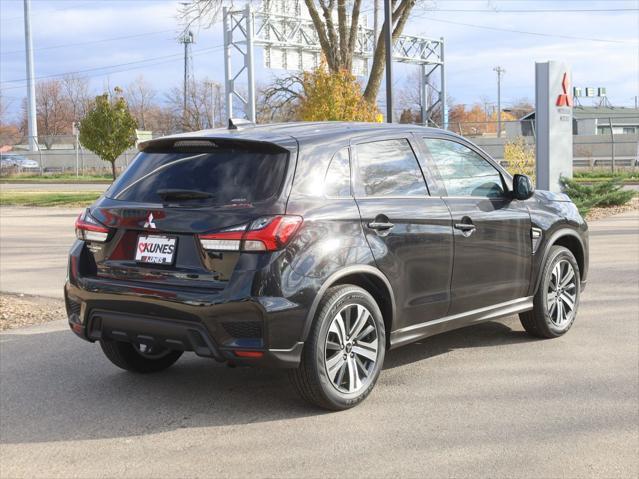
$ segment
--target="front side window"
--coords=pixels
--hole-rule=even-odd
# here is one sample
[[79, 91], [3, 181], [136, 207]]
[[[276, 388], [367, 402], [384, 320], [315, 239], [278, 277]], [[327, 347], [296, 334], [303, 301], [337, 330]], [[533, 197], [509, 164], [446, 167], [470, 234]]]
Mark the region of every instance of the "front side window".
[[324, 194], [328, 197], [333, 197], [342, 198], [351, 196], [350, 185], [350, 165], [349, 152], [348, 148], [343, 148], [334, 155], [327, 170], [324, 183]]
[[462, 144], [449, 140], [424, 138], [432, 164], [437, 170], [448, 196], [471, 197], [486, 197], [491, 198], [504, 196], [504, 191], [501, 176], [497, 169], [477, 153]]
[[392, 196], [404, 196], [427, 195], [427, 189], [415, 155], [407, 139], [392, 139], [356, 145], [357, 159], [357, 183], [356, 192], [359, 197]]

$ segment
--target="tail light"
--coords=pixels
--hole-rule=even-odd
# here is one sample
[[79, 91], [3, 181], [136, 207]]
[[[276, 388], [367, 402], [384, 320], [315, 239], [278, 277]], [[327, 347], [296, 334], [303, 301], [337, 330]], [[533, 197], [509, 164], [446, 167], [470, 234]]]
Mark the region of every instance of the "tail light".
[[199, 235], [200, 241], [204, 249], [214, 251], [237, 251], [254, 252], [275, 251], [284, 247], [298, 230], [304, 220], [300, 216], [280, 215], [260, 218], [247, 225], [232, 227], [216, 233]]
[[107, 240], [110, 230], [93, 218], [88, 209], [79, 215], [75, 222], [75, 229], [77, 239], [93, 242], [104, 242]]

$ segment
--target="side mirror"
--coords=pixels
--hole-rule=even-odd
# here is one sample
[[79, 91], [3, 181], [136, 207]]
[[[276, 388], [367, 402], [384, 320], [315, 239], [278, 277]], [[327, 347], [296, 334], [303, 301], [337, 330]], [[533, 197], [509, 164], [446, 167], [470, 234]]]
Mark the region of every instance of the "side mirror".
[[515, 174], [513, 178], [513, 198], [520, 200], [525, 200], [529, 198], [533, 195], [534, 191], [534, 187], [530, 178], [526, 175], [519, 174]]

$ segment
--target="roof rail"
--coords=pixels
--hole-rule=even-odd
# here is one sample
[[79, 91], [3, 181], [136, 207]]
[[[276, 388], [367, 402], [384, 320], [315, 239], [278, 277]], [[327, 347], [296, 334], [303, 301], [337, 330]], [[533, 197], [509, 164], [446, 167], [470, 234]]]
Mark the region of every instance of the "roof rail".
[[228, 123], [228, 129], [231, 130], [237, 130], [241, 128], [250, 128], [255, 127], [255, 123], [251, 122], [250, 120], [238, 118], [229, 118]]

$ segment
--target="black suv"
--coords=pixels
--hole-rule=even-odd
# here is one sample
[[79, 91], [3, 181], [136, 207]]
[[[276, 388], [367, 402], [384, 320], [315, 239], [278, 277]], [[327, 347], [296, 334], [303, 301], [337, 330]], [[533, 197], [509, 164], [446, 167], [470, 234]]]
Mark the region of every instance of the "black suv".
[[588, 269], [587, 225], [566, 195], [533, 190], [529, 177], [509, 174], [477, 146], [449, 132], [415, 126], [334, 122], [245, 126], [165, 137], [141, 144], [138, 156], [100, 199], [76, 219], [77, 240], [70, 250], [65, 297], [71, 330], [84, 339], [99, 342], [106, 356], [118, 367], [137, 372], [156, 372], [171, 366], [185, 350], [230, 364], [290, 368], [293, 382], [304, 398], [326, 409], [350, 408], [365, 399], [376, 383], [387, 350], [445, 331], [518, 313], [525, 330], [538, 337], [549, 338], [562, 335], [573, 325]]

